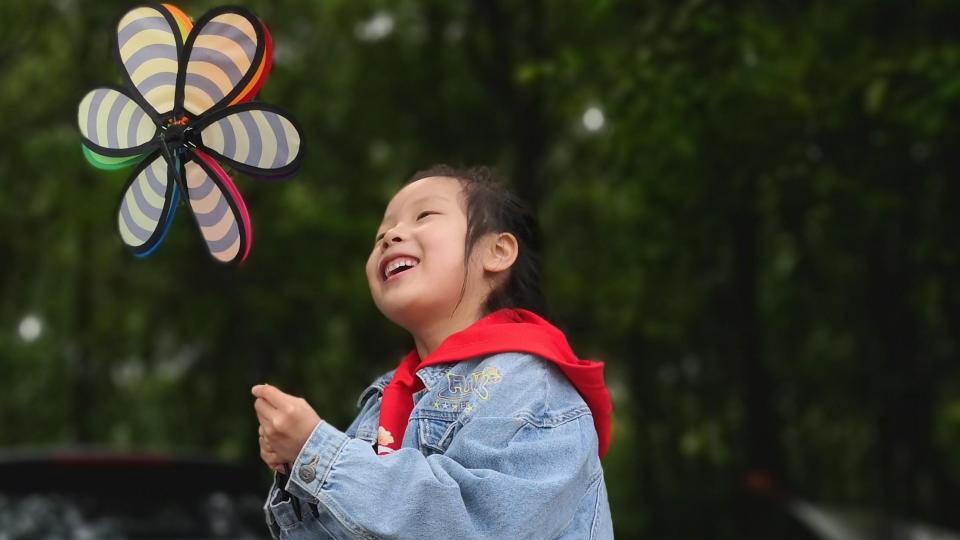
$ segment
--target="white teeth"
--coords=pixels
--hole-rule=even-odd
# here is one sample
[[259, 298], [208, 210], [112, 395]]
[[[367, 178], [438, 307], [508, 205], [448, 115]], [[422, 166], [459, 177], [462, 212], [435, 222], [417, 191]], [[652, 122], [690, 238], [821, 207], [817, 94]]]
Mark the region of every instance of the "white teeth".
[[398, 257], [387, 264], [384, 268], [384, 278], [387, 278], [394, 274], [395, 271], [402, 267], [413, 267], [418, 264], [418, 260], [408, 257]]

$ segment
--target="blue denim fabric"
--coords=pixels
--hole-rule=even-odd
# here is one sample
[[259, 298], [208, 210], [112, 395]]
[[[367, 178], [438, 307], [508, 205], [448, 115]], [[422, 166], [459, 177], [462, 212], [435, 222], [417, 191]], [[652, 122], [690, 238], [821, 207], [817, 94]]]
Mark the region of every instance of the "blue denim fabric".
[[415, 404], [400, 451], [377, 457], [373, 445], [377, 436], [381, 393], [394, 373], [383, 375], [360, 395], [360, 413], [344, 434], [324, 421], [316, 427], [293, 465], [290, 476], [277, 475], [263, 508], [272, 537], [280, 539], [331, 538], [472, 538], [603, 539], [614, 537], [593, 419], [587, 405], [563, 374], [551, 363], [526, 354], [506, 353], [479, 359], [422, 368], [418, 373], [426, 388], [414, 395]]

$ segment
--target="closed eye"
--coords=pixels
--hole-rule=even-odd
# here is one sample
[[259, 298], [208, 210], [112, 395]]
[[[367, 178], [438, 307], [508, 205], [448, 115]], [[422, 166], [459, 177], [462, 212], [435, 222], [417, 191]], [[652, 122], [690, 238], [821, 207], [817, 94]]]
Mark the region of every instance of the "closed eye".
[[424, 211], [417, 215], [417, 221], [419, 221], [424, 218], [430, 215], [438, 214], [440, 212], [432, 211]]

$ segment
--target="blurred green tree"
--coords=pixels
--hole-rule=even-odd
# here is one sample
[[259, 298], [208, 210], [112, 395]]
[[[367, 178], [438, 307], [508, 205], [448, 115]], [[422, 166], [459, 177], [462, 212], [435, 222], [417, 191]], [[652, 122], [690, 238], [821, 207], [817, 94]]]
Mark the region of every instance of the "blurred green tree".
[[[306, 128], [308, 158], [302, 172], [285, 184], [237, 178], [257, 231], [250, 261], [238, 269], [209, 262], [191, 222], [182, 211], [161, 250], [145, 261], [126, 254], [115, 232], [115, 214], [125, 173], [92, 170], [82, 159], [75, 122], [77, 102], [91, 87], [120, 80], [111, 56], [112, 27], [128, 3], [59, 1], [0, 3], [0, 115], [8, 127], [0, 133], [0, 376], [0, 446], [79, 444], [214, 452], [226, 458], [257, 460], [249, 386], [264, 379], [306, 397], [322, 415], [340, 426], [351, 418], [356, 395], [374, 375], [391, 368], [408, 346], [404, 335], [381, 317], [368, 298], [362, 268], [384, 205], [404, 177], [435, 162], [494, 164], [540, 214], [545, 236], [545, 279], [553, 314], [582, 354], [607, 361], [616, 407], [614, 446], [605, 464], [618, 536], [739, 538], [769, 532], [737, 506], [746, 475], [762, 470], [791, 493], [835, 504], [866, 506], [960, 528], [954, 509], [960, 478], [960, 382], [957, 331], [960, 326], [959, 155], [960, 46], [954, 32], [960, 11], [954, 2], [684, 2], [402, 1], [247, 1], [269, 25], [276, 42], [274, 69], [262, 95], [292, 112]], [[195, 17], [216, 2], [181, 3]]]

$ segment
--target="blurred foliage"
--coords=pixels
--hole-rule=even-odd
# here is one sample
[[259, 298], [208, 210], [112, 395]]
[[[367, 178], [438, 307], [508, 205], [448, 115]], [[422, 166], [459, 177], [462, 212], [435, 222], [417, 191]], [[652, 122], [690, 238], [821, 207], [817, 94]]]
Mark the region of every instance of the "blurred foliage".
[[[0, 446], [78, 445], [213, 452], [225, 458], [257, 460], [249, 386], [264, 379], [307, 398], [323, 416], [341, 427], [352, 417], [356, 395], [376, 375], [392, 367], [408, 346], [407, 337], [381, 317], [369, 299], [362, 268], [384, 205], [403, 178], [435, 162], [493, 164], [537, 208], [544, 228], [546, 285], [553, 315], [582, 355], [606, 361], [616, 405], [614, 446], [605, 463], [617, 536], [742, 538], [751, 526], [732, 506], [749, 471], [765, 471], [790, 493], [833, 504], [868, 507], [960, 528], [952, 501], [960, 500], [960, 351], [960, 185], [960, 5], [947, 1], [751, 2], [663, 1], [244, 1], [268, 23], [276, 43], [275, 66], [261, 97], [291, 111], [305, 127], [309, 154], [302, 171], [288, 183], [237, 179], [252, 216], [256, 235], [250, 261], [238, 269], [211, 262], [184, 208], [162, 248], [145, 261], [126, 253], [114, 228], [124, 172], [97, 172], [81, 157], [75, 107], [94, 86], [120, 82], [110, 49], [113, 28], [127, 2], [21, 1], [0, 3], [0, 150], [0, 381]], [[196, 17], [218, 2], [198, 1], [177, 4]]]

